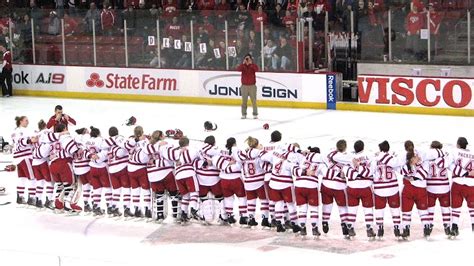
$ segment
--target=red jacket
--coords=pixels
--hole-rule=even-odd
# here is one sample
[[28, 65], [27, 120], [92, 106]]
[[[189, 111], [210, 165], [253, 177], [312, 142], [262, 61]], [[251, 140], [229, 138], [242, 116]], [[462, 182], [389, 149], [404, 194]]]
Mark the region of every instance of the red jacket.
[[104, 9], [101, 13], [101, 18], [102, 28], [103, 30], [112, 29], [115, 23], [115, 17], [114, 13], [110, 10], [108, 10]]
[[[71, 117], [69, 115], [69, 119], [66, 119], [64, 115], [63, 116], [60, 120], [60, 123], [65, 124], [67, 129], [68, 124], [76, 125], [76, 121]], [[47, 124], [47, 128], [50, 129], [50, 128], [54, 128], [58, 122], [56, 119], [56, 115], [53, 115], [49, 120]]]
[[12, 69], [12, 62], [11, 53], [10, 51], [6, 51], [3, 55], [3, 60], [4, 64], [5, 64], [3, 68], [11, 71]]
[[418, 13], [411, 12], [407, 15], [406, 20], [406, 26], [407, 32], [408, 32], [412, 35], [419, 34], [419, 32], [423, 27], [425, 25], [424, 20], [424, 14], [418, 12]]
[[256, 72], [260, 70], [256, 64], [245, 65], [247, 64], [242, 64], [237, 67], [238, 72], [239, 71], [242, 72], [241, 79], [242, 86], [243, 85], [255, 85], [256, 83]]

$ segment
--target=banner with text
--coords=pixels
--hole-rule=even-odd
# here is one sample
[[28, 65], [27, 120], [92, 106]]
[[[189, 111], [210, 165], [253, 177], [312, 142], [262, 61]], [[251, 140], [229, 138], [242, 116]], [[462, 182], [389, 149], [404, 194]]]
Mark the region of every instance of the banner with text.
[[474, 109], [474, 104], [472, 92], [474, 87], [474, 79], [456, 78], [426, 77], [401, 77], [366, 75], [358, 75], [358, 81], [359, 103], [375, 105], [396, 106], [423, 107], [457, 109]]
[[[122, 68], [90, 67], [19, 65], [14, 66], [14, 76], [15, 88], [23, 90], [54, 91], [60, 91], [84, 93], [104, 93], [111, 94], [171, 96], [210, 98], [217, 98], [240, 99], [240, 72], [230, 71], [211, 71], [152, 69]], [[257, 76], [258, 99], [274, 101], [303, 102], [326, 103], [326, 74], [320, 74], [266, 73], [258, 71]]]

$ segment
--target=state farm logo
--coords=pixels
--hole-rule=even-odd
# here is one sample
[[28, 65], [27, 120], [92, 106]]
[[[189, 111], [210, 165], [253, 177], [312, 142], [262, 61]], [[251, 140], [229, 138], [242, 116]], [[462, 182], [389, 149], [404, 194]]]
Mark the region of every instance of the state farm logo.
[[86, 85], [89, 87], [95, 87], [102, 88], [104, 85], [104, 80], [103, 82], [100, 78], [100, 75], [97, 73], [92, 73], [91, 72], [90, 77], [86, 82]]
[[168, 78], [158, 77], [147, 74], [142, 74], [138, 75], [128, 74], [124, 75], [115, 73], [106, 73], [103, 81], [98, 73], [91, 73], [90, 78], [86, 81], [86, 85], [91, 88], [95, 87], [100, 88], [104, 87], [108, 89], [149, 90], [172, 91], [177, 91], [177, 78]]

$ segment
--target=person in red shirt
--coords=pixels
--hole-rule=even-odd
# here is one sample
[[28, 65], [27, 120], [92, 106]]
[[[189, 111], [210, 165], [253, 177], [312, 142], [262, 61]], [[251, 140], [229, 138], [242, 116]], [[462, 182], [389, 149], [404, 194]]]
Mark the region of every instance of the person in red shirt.
[[257, 65], [253, 63], [253, 59], [251, 55], [247, 54], [244, 58], [244, 62], [237, 67], [237, 71], [241, 72], [241, 80], [242, 84], [241, 88], [242, 104], [241, 109], [242, 115], [242, 119], [247, 119], [247, 103], [249, 95], [252, 102], [253, 111], [253, 115], [254, 119], [258, 119], [257, 99], [256, 92], [257, 94], [256, 79], [256, 73], [259, 69]]
[[418, 12], [418, 8], [419, 8], [417, 4], [412, 4], [412, 11], [407, 15], [406, 20], [406, 29], [407, 33], [406, 48], [407, 53], [412, 54], [418, 57], [420, 52], [420, 30], [424, 27], [425, 23], [424, 16], [421, 12]]
[[261, 31], [261, 27], [260, 23], [263, 22], [264, 29], [268, 22], [268, 18], [266, 13], [264, 12], [263, 11], [263, 6], [259, 5], [257, 8], [257, 12], [254, 11], [250, 14], [252, 14], [252, 16], [255, 32], [260, 33]]
[[0, 45], [0, 54], [2, 54], [2, 70], [0, 74], [0, 84], [2, 88], [2, 94], [4, 97], [8, 97], [13, 96], [12, 89], [12, 59], [11, 52], [4, 47]]
[[57, 105], [55, 108], [55, 115], [52, 116], [49, 120], [46, 126], [47, 126], [48, 129], [53, 128], [58, 124], [62, 124], [66, 125], [66, 130], [69, 124], [70, 125], [76, 125], [76, 121], [74, 119], [63, 112], [63, 108], [61, 105]]
[[430, 47], [431, 53], [435, 52], [436, 50], [439, 39], [439, 31], [443, 16], [440, 12], [436, 12], [436, 9], [434, 4], [430, 3], [429, 6], [429, 19], [430, 39]]
[[113, 32], [113, 30], [115, 23], [115, 15], [111, 7], [106, 4], [104, 4], [104, 7], [101, 13], [101, 23], [102, 31], [103, 31], [105, 35], [107, 35], [111, 36]]
[[197, 4], [198, 9], [201, 10], [201, 15], [204, 16], [209, 16], [213, 14], [213, 12], [215, 5], [215, 1], [213, 0], [199, 0]]
[[167, 2], [163, 7], [163, 16], [168, 18], [178, 16], [177, 5], [173, 3], [173, 0], [167, 0]]
[[286, 10], [285, 17], [283, 19], [283, 24], [284, 24], [286, 28], [290, 28], [292, 25], [296, 24], [296, 16], [293, 15], [290, 10]]
[[184, 28], [183, 25], [180, 24], [177, 17], [173, 17], [172, 19], [172, 23], [167, 25], [165, 29], [166, 36], [170, 36], [174, 38], [172, 39], [180, 39], [184, 32]]

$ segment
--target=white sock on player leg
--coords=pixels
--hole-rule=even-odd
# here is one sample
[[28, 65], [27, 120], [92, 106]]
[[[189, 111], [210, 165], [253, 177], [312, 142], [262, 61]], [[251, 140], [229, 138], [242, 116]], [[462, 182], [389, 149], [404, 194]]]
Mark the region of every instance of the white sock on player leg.
[[224, 200], [224, 206], [225, 212], [227, 216], [228, 217], [232, 215], [233, 215], [233, 207], [234, 197], [232, 196], [230, 197], [225, 197]]
[[112, 194], [113, 194], [112, 197], [112, 205], [116, 207], [118, 207], [120, 202], [121, 188], [116, 188], [118, 189], [113, 189]]
[[282, 222], [280, 223], [284, 223], [285, 209], [285, 202], [282, 200], [275, 203], [275, 218], [276, 220]]
[[309, 204], [305, 204], [297, 206], [298, 212], [298, 223], [301, 224], [306, 224], [307, 219], [308, 205]]
[[411, 211], [407, 212], [402, 212], [402, 227], [405, 228], [408, 224], [408, 227], [411, 223]]
[[457, 224], [459, 225], [460, 216], [461, 212], [461, 208], [453, 208], [451, 212], [451, 219], [453, 224]]
[[347, 206], [338, 206], [339, 213], [341, 221], [341, 223], [348, 223], [348, 210]]
[[251, 200], [247, 200], [247, 212], [249, 217], [255, 217], [256, 205], [256, 199], [249, 199]]
[[450, 207], [441, 207], [441, 211], [442, 215], [443, 224], [450, 224], [451, 220], [451, 212]]
[[386, 209], [375, 209], [376, 226], [377, 225], [379, 227], [383, 227], [384, 221], [384, 210]]
[[399, 208], [390, 208], [391, 214], [392, 216], [392, 220], [394, 225], [400, 225], [401, 221], [400, 210]]
[[297, 211], [295, 203], [291, 202], [292, 203], [286, 203], [287, 209], [288, 207], [288, 212], [290, 221], [295, 222], [296, 224], [297, 220]]
[[308, 208], [310, 217], [310, 221], [312, 225], [317, 224], [315, 225], [319, 226], [319, 206], [315, 206], [309, 205]]
[[373, 208], [368, 207], [364, 207], [363, 210], [364, 210], [365, 220], [366, 226], [372, 227], [374, 222], [374, 219]]
[[322, 210], [323, 212], [322, 218], [323, 222], [328, 222], [330, 219], [330, 217], [333, 205], [332, 203], [330, 204], [323, 204]]
[[418, 210], [418, 211], [420, 218], [422, 224], [425, 225], [430, 224], [431, 222], [431, 221], [429, 217], [428, 210]]
[[246, 197], [240, 197], [238, 198], [239, 208], [239, 213], [241, 217], [246, 217], [248, 216], [247, 211], [247, 201]]
[[269, 216], [269, 201], [266, 199], [260, 199], [260, 205], [261, 203], [260, 209], [262, 217], [264, 216], [264, 217], [268, 218]]
[[[347, 218], [346, 220], [348, 225], [354, 227], [354, 225], [356, 221], [357, 212], [358, 206], [348, 206], [347, 209]], [[342, 215], [341, 217], [341, 222], [342, 220]]]

